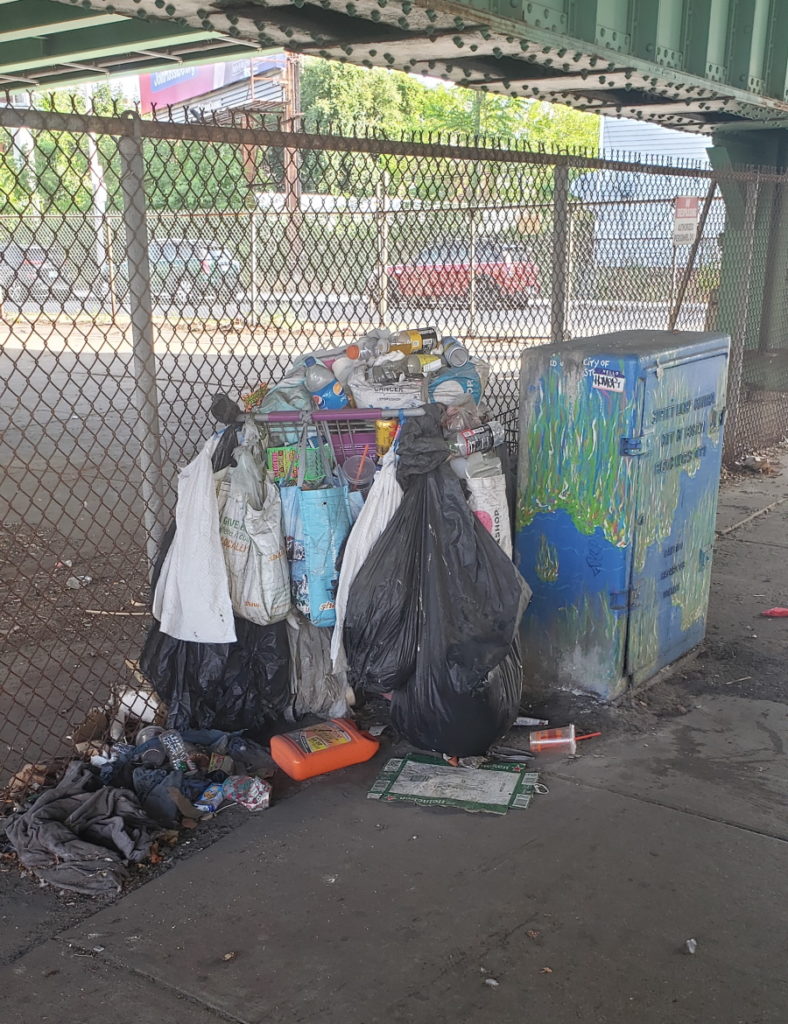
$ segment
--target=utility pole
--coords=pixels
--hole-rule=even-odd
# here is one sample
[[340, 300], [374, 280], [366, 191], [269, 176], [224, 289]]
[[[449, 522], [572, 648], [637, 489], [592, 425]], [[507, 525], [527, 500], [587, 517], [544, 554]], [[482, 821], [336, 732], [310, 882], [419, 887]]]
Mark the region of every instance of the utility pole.
[[[287, 216], [286, 227], [287, 250], [284, 271], [284, 283], [288, 285], [292, 283], [293, 273], [300, 262], [302, 248], [301, 227], [301, 200], [302, 190], [300, 173], [301, 151], [293, 148], [285, 148], [283, 152], [284, 168], [284, 186], [285, 208]], [[284, 109], [282, 123], [283, 130], [287, 132], [297, 132], [301, 130], [301, 90], [300, 86], [301, 58], [299, 54], [287, 52], [284, 79]]]

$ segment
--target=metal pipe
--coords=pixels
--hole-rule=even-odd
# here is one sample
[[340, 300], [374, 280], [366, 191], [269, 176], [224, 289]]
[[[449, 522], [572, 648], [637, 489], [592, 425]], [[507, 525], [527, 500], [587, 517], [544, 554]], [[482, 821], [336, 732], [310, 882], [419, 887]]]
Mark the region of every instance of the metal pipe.
[[569, 195], [568, 180], [568, 167], [556, 165], [553, 172], [554, 183], [553, 204], [552, 259], [551, 288], [551, 343], [561, 343], [566, 337], [569, 258], [568, 204]]
[[134, 378], [133, 400], [137, 415], [134, 430], [139, 444], [138, 463], [141, 475], [141, 491], [144, 505], [143, 518], [146, 535], [146, 548], [151, 572], [156, 561], [164, 528], [163, 485], [159, 405], [154, 344], [144, 181], [144, 163], [141, 135], [121, 137], [118, 144], [121, 167], [120, 183], [122, 189], [132, 341], [132, 362]]

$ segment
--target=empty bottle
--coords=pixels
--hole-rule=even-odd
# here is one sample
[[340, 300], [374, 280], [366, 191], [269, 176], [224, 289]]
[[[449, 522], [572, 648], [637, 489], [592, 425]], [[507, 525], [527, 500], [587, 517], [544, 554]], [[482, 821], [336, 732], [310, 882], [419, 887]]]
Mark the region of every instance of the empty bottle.
[[305, 359], [304, 364], [306, 368], [304, 376], [305, 387], [312, 393], [316, 393], [320, 392], [328, 386], [335, 383], [336, 379], [332, 371], [327, 367], [318, 363], [314, 356], [310, 356]]
[[378, 384], [390, 384], [398, 382], [407, 371], [407, 358], [403, 353], [398, 353], [368, 367], [365, 374], [367, 382]]
[[366, 361], [385, 354], [391, 350], [393, 337], [390, 331], [382, 329], [375, 329], [363, 337], [356, 343], [352, 344], [346, 348], [345, 353], [348, 358]]
[[504, 441], [504, 428], [498, 421], [493, 421], [482, 426], [459, 431], [450, 436], [447, 442], [450, 450], [453, 454], [466, 458], [473, 453], [489, 451]]
[[358, 364], [355, 360], [350, 358], [345, 355], [342, 355], [334, 360], [331, 366], [331, 371], [339, 382], [343, 384], [347, 382], [348, 378]]
[[421, 328], [400, 331], [392, 341], [391, 348], [410, 354], [417, 352], [429, 352], [438, 346], [439, 337], [436, 328]]
[[158, 738], [174, 769], [183, 772], [194, 771], [196, 766], [190, 757], [180, 733], [175, 730], [168, 730], [161, 733]]
[[457, 367], [462, 366], [469, 362], [470, 357], [467, 349], [456, 339], [452, 337], [443, 338], [443, 355], [447, 363], [451, 366]]

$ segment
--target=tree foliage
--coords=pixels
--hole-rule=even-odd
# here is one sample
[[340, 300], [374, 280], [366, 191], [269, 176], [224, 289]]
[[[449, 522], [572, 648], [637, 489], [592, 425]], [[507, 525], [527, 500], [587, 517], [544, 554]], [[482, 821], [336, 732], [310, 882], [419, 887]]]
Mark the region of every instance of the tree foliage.
[[[304, 130], [377, 131], [389, 136], [482, 136], [549, 152], [575, 148], [596, 152], [598, 117], [560, 106], [460, 88], [383, 69], [371, 69], [306, 57], [302, 73], [303, 126]], [[414, 157], [375, 157], [364, 155], [312, 152], [302, 155], [302, 178], [304, 191], [360, 196], [369, 195], [385, 169], [393, 194], [424, 200], [503, 191], [524, 199], [550, 196], [549, 176], [522, 165], [491, 164], [483, 166], [438, 159], [423, 160], [419, 173], [414, 173]], [[86, 136], [64, 132], [33, 132], [31, 151], [23, 153], [25, 137], [0, 129], [0, 212], [41, 214], [88, 211], [93, 203]], [[145, 140], [146, 188], [150, 208], [173, 210], [229, 210], [246, 206], [252, 198], [243, 163], [249, 157], [238, 146], [169, 140]], [[124, 97], [104, 83], [94, 88], [89, 101], [82, 91], [63, 90], [39, 99], [39, 107], [60, 111], [87, 110], [88, 101], [96, 113], [114, 114]], [[118, 145], [113, 137], [99, 137], [98, 147], [111, 209], [121, 209]], [[264, 189], [283, 190], [282, 153], [259, 149], [256, 178]]]

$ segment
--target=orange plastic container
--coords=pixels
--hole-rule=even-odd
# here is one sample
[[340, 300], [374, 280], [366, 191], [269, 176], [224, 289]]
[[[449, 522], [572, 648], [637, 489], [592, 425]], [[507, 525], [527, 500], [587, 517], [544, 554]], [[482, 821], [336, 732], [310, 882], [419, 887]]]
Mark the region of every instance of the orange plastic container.
[[349, 720], [336, 718], [287, 733], [273, 736], [270, 742], [271, 755], [276, 764], [294, 780], [300, 781], [369, 760], [379, 749], [379, 743], [361, 731]]

